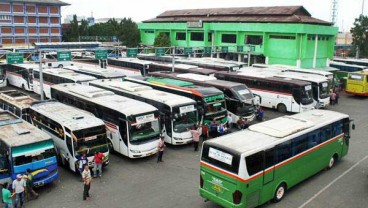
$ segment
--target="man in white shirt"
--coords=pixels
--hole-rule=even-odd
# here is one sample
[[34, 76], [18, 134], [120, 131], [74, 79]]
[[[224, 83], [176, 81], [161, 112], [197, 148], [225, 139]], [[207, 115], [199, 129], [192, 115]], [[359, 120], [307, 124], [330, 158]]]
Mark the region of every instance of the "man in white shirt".
[[233, 122], [232, 117], [229, 113], [227, 117], [228, 124], [228, 128], [231, 129], [232, 127]]
[[16, 179], [13, 182], [12, 186], [13, 190], [13, 195], [14, 193], [16, 197], [15, 200], [14, 207], [17, 208], [19, 204], [20, 205], [19, 208], [23, 207], [24, 203], [24, 195], [26, 188], [26, 182], [23, 178], [21, 174], [18, 174]]

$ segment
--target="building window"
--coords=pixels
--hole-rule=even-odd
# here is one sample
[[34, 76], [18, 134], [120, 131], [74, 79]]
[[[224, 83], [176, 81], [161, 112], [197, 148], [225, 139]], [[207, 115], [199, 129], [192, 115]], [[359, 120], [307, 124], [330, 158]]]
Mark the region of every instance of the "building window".
[[186, 33], [182, 32], [177, 32], [176, 35], [176, 40], [186, 40]]
[[0, 21], [10, 21], [11, 20], [11, 16], [9, 15], [0, 15]]
[[50, 20], [51, 24], [59, 24], [59, 18], [55, 17], [50, 17]]
[[50, 13], [53, 14], [59, 14], [59, 8], [60, 7], [52, 6], [50, 8]]
[[13, 5], [13, 12], [16, 13], [23, 13], [23, 5]]
[[14, 23], [24, 23], [24, 17], [22, 16], [15, 16], [14, 19]]
[[10, 12], [10, 4], [0, 4], [0, 12]]
[[246, 37], [246, 41], [245, 44], [256, 45], [261, 45], [263, 42], [263, 36], [261, 35], [249, 35]]
[[237, 35], [235, 34], [223, 34], [222, 37], [222, 43], [236, 43]]
[[194, 41], [204, 41], [204, 33], [202, 32], [191, 32], [191, 40]]
[[273, 39], [284, 39], [291, 40], [295, 40], [295, 36], [288, 36], [274, 35], [270, 35], [270, 38]]
[[48, 6], [38, 6], [38, 13], [48, 14], [47, 13], [48, 11], [46, 10], [48, 10], [47, 7]]
[[309, 40], [315, 40], [315, 37], [317, 36], [313, 35], [308, 35], [307, 38]]
[[155, 32], [152, 30], [145, 30], [144, 33], [154, 34], [153, 33]]
[[33, 5], [26, 5], [26, 13], [35, 13], [36, 11], [36, 7]]
[[212, 33], [208, 33], [208, 42], [212, 42]]

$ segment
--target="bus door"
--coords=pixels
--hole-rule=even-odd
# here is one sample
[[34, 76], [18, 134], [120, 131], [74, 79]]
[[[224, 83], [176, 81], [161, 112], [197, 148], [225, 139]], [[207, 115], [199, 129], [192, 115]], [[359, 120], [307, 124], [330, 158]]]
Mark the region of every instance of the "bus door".
[[265, 185], [272, 182], [274, 180], [275, 170], [275, 149], [273, 148], [271, 149], [269, 149], [264, 152], [264, 167], [263, 176], [264, 174], [263, 180], [263, 184]]
[[[115, 138], [118, 138], [118, 146], [118, 150], [114, 149], [117, 151], [124, 155], [130, 156], [129, 155], [129, 150], [128, 152], [129, 146], [128, 148], [129, 143], [128, 142], [128, 138], [131, 136], [128, 130], [127, 129], [127, 121], [120, 118], [119, 119], [119, 125], [117, 130], [118, 130], [117, 134]], [[119, 131], [120, 133], [120, 138], [119, 135]], [[114, 148], [116, 147], [114, 144]], [[113, 139], [116, 140], [117, 140], [117, 139]]]
[[9, 155], [8, 155], [6, 150], [2, 149], [0, 153], [0, 183], [9, 182], [11, 182], [10, 176], [10, 166]]

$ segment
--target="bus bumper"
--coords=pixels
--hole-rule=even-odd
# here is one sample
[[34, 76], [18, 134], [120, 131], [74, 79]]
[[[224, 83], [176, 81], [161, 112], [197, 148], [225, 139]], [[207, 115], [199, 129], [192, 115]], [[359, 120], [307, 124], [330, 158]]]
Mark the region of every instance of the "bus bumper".
[[131, 158], [141, 158], [150, 156], [156, 154], [158, 151], [156, 147], [154, 149], [147, 151], [143, 152], [143, 151], [139, 153], [130, 153], [129, 156]]
[[368, 92], [364, 93], [354, 92], [346, 90], [345, 92], [349, 94], [360, 96], [368, 96]]
[[58, 179], [59, 178], [59, 174], [57, 168], [56, 171], [51, 174], [48, 176], [40, 180], [34, 181], [33, 184], [35, 187], [40, 187], [46, 185], [44, 184], [48, 184]]
[[213, 202], [223, 207], [230, 208], [243, 208], [245, 207], [243, 203], [236, 205], [234, 203], [230, 202], [218, 197], [215, 195], [201, 188], [200, 187], [199, 192], [201, 197]]

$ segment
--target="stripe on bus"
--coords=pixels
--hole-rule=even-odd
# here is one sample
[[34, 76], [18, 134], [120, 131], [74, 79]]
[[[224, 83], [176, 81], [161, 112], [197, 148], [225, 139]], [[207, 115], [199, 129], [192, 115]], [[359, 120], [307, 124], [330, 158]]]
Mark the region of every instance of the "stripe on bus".
[[263, 171], [266, 174], [270, 172], [274, 169], [280, 168], [292, 162], [297, 159], [306, 155], [310, 153], [339, 139], [343, 137], [344, 133], [341, 134], [312, 148], [306, 151], [292, 157], [269, 168], [265, 170], [255, 174], [247, 179], [244, 179], [235, 174], [229, 172], [225, 170], [222, 170], [206, 162], [200, 160], [200, 164], [217, 172], [219, 172], [223, 174], [238, 180], [241, 182], [245, 183], [255, 179], [263, 175]]

